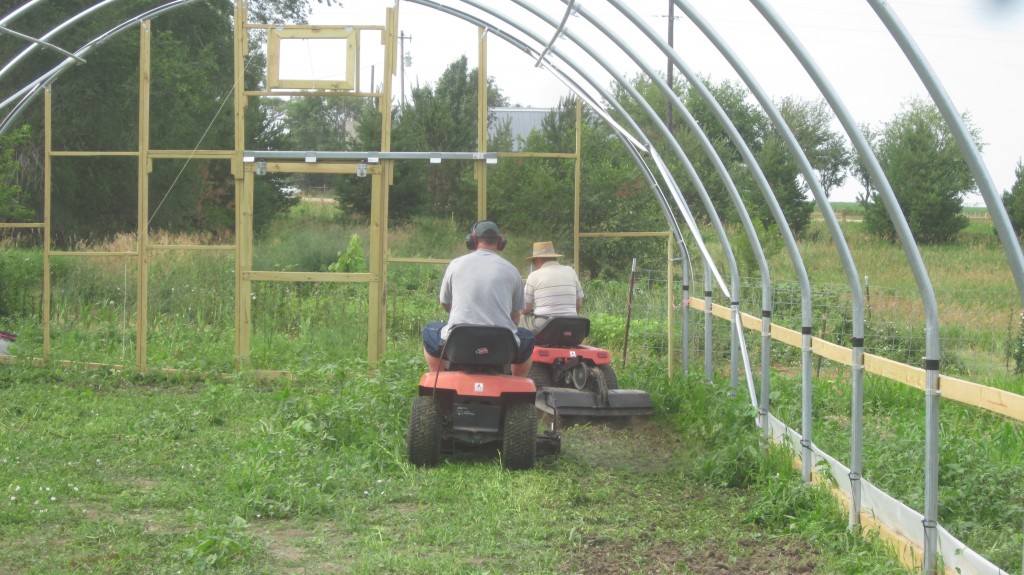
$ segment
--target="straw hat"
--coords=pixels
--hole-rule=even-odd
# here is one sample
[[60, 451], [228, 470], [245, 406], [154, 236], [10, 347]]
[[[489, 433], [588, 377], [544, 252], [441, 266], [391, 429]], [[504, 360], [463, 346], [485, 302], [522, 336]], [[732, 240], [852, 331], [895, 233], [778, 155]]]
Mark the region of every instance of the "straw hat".
[[531, 256], [525, 259], [544, 258], [555, 258], [562, 257], [562, 255], [555, 252], [552, 242], [548, 241], [544, 242], [535, 242], [533, 245], [533, 251]]

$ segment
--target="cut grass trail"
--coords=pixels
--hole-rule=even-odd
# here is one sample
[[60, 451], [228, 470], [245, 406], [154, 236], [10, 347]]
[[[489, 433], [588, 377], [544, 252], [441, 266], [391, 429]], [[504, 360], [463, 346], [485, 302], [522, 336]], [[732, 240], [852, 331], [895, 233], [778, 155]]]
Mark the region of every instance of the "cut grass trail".
[[[562, 456], [542, 459], [536, 470], [508, 473], [492, 458], [460, 458], [433, 469], [417, 469], [404, 462], [405, 423], [422, 359], [385, 360], [375, 371], [355, 360], [328, 375], [300, 374], [295, 382], [210, 381], [0, 364], [0, 540], [0, 574], [143, 573], [538, 573], [902, 573], [884, 547], [846, 532], [845, 516], [824, 492], [803, 486], [788, 467], [789, 455], [760, 451], [747, 409], [706, 385], [662, 385], [654, 391], [661, 415], [630, 428], [583, 427], [566, 431]], [[657, 374], [622, 372], [622, 386], [657, 380]]]

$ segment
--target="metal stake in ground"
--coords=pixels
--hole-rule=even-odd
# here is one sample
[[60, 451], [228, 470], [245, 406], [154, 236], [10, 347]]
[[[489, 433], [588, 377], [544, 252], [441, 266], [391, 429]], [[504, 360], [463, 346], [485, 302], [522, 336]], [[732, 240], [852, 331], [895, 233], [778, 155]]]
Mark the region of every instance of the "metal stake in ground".
[[633, 293], [637, 269], [637, 260], [634, 256], [632, 263], [629, 285], [628, 291], [627, 310], [622, 361], [623, 368], [627, 363], [627, 353], [629, 334], [632, 304], [633, 302]]

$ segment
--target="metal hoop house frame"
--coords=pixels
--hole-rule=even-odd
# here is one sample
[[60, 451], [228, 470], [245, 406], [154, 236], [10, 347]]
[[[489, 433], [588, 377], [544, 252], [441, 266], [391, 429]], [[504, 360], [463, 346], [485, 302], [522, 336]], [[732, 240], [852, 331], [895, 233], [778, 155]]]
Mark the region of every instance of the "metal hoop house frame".
[[[811, 287], [803, 260], [779, 202], [743, 136], [688, 62], [647, 25], [623, 0], [607, 0], [621, 14], [612, 27], [575, 0], [534, 0], [544, 8], [523, 0], [405, 0], [468, 22], [479, 29], [480, 120], [477, 152], [390, 152], [391, 116], [383, 114], [380, 152], [295, 152], [246, 150], [242, 113], [248, 98], [272, 93], [242, 90], [248, 30], [272, 27], [248, 23], [247, 0], [236, 0], [235, 26], [235, 133], [233, 149], [186, 152], [148, 148], [149, 21], [196, 0], [172, 0], [119, 25], [75, 50], [60, 46], [60, 33], [75, 22], [94, 17], [117, 0], [102, 0], [37, 39], [13, 30], [19, 16], [41, 4], [43, 0], [27, 0], [8, 14], [0, 14], [0, 32], [26, 42], [26, 49], [0, 68], [0, 78], [35, 50], [55, 50], [67, 59], [0, 102], [0, 136], [11, 127], [26, 107], [42, 93], [47, 107], [44, 222], [0, 226], [42, 228], [44, 237], [44, 311], [49, 310], [50, 205], [49, 176], [51, 156], [87, 154], [51, 150], [50, 87], [70, 67], [84, 64], [89, 51], [123, 31], [138, 29], [141, 37], [139, 150], [119, 154], [137, 157], [139, 173], [138, 251], [121, 255], [139, 258], [138, 294], [145, 294], [148, 241], [148, 163], [155, 158], [205, 157], [230, 161], [236, 184], [236, 354], [238, 367], [245, 367], [249, 348], [250, 298], [251, 282], [270, 281], [362, 282], [370, 285], [368, 358], [379, 358], [385, 343], [384, 297], [388, 261], [439, 262], [387, 258], [387, 202], [395, 161], [407, 159], [473, 161], [478, 180], [478, 217], [487, 217], [487, 166], [498, 161], [498, 155], [486, 150], [486, 86], [487, 40], [490, 35], [510, 44], [558, 78], [611, 127], [641, 171], [665, 215], [669, 234], [669, 262], [675, 247], [683, 256], [683, 342], [688, 341], [689, 307], [705, 312], [705, 377], [711, 379], [711, 322], [714, 315], [730, 321], [732, 390], [738, 390], [741, 360], [750, 399], [766, 436], [799, 442], [803, 478], [810, 482], [814, 463], [826, 460], [849, 499], [850, 526], [874, 516], [886, 528], [905, 538], [902, 546], [927, 575], [939, 572], [940, 564], [965, 574], [1002, 572], [951, 536], [937, 523], [940, 383], [946, 396], [1021, 419], [1024, 409], [1024, 398], [1000, 392], [998, 401], [970, 400], [980, 386], [941, 376], [937, 302], [923, 260], [882, 167], [841, 97], [798, 38], [766, 0], [749, 0], [806, 71], [850, 138], [881, 197], [916, 282], [924, 311], [926, 354], [921, 368], [910, 368], [864, 353], [864, 307], [859, 275], [843, 233], [814, 169], [787, 123], [751, 71], [700, 12], [685, 0], [672, 0], [734, 69], [778, 131], [796, 162], [823, 217], [850, 286], [853, 328], [850, 348], [812, 338]], [[265, 171], [365, 174], [372, 177], [370, 269], [368, 273], [296, 273], [252, 270], [252, 193], [254, 176]], [[905, 508], [860, 478], [864, 371], [878, 372], [923, 389], [926, 409], [925, 501], [922, 513]], [[801, 332], [772, 325], [771, 270], [740, 194], [707, 136], [663, 78], [618, 32], [626, 22], [643, 33], [694, 87], [741, 155], [780, 230], [801, 289]], [[740, 313], [739, 274], [734, 253], [717, 210], [693, 164], [649, 102], [601, 55], [610, 43], [630, 57], [684, 121], [725, 186], [758, 263], [762, 284], [760, 317]], [[960, 115], [916, 43], [884, 0], [865, 0], [900, 48], [949, 126], [972, 173], [1000, 239], [1020, 297], [1024, 303], [1024, 259], [999, 194]], [[811, 359], [815, 353], [852, 366], [851, 453], [848, 468], [813, 446]], [[771, 339], [801, 348], [802, 428], [797, 434], [769, 414]], [[637, 121], [643, 117], [665, 137], [709, 214], [715, 239], [721, 244], [724, 262], [714, 260], [676, 179]], [[377, 99], [388, 110], [396, 61], [398, 0], [379, 29], [385, 44], [385, 70], [381, 91], [353, 94]], [[755, 386], [743, 338], [743, 328], [761, 330], [760, 386]], [[642, 116], [635, 118], [592, 73], [603, 68], [640, 108]], [[138, 298], [136, 366], [146, 369], [146, 298]], [[597, 50], [575, 31], [569, 15], [579, 16], [603, 35], [602, 48]], [[579, 128], [575, 154], [561, 154], [576, 161], [575, 260], [579, 258], [579, 238], [593, 236], [579, 230]], [[704, 298], [690, 297], [694, 254], [703, 268]], [[714, 286], [731, 302], [728, 309], [711, 303]], [[688, 348], [681, 346], [683, 373], [688, 372]], [[924, 529], [907, 529], [907, 515]], [[44, 352], [49, 353], [49, 333], [44, 326]], [[728, 282], [719, 269], [723, 263], [729, 273]], [[517, 17], [502, 12], [514, 7]]]

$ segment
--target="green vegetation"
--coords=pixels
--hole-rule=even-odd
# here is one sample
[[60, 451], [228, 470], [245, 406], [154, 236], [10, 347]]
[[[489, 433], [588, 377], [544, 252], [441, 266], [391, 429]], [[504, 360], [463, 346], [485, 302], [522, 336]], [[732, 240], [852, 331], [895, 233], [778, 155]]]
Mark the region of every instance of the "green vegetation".
[[1015, 170], [1015, 182], [1011, 189], [1003, 192], [1002, 201], [1007, 211], [1013, 230], [1019, 239], [1024, 231], [1024, 161], [1019, 160]]
[[[50, 363], [0, 366], [0, 538], [0, 571], [24, 573], [271, 573], [309, 571], [442, 573], [710, 572], [894, 573], [900, 570], [882, 544], [846, 531], [845, 518], [825, 491], [800, 484], [787, 450], [760, 443], [749, 406], [714, 385], [667, 375], [667, 294], [663, 239], [588, 239], [581, 260], [595, 343], [616, 352], [630, 343], [618, 383], [652, 392], [659, 416], [632, 429], [576, 428], [565, 433], [565, 453], [526, 473], [506, 473], [490, 459], [457, 461], [428, 472], [409, 467], [402, 452], [406, 418], [421, 366], [419, 328], [441, 314], [435, 297], [442, 266], [394, 263], [388, 273], [388, 356], [376, 366], [366, 365], [367, 285], [256, 282], [252, 293], [251, 367], [289, 370], [292, 378], [262, 382], [234, 372], [235, 261], [231, 250], [175, 250], [167, 245], [228, 243], [235, 223], [233, 176], [226, 160], [156, 160], [151, 171], [151, 228], [196, 235], [157, 238], [148, 259], [147, 376], [116, 368], [78, 370], [55, 359], [129, 367], [135, 363], [136, 305], [135, 250], [137, 162], [131, 157], [63, 158], [54, 163], [53, 241], [61, 248], [113, 254], [51, 258]], [[944, 371], [1020, 393], [1024, 335], [1016, 292], [990, 225], [964, 217], [961, 200], [971, 183], [933, 110], [912, 101], [907, 110], [870, 136], [918, 239], [939, 298]], [[231, 146], [230, 75], [230, 3], [209, 2], [161, 19], [153, 26], [152, 148], [156, 149], [225, 149]], [[943, 408], [941, 523], [1008, 571], [1020, 568], [1021, 425], [952, 405]], [[313, 174], [291, 179], [274, 171], [255, 180], [256, 270], [365, 272], [370, 180]], [[751, 147], [801, 239], [815, 291], [815, 333], [844, 344], [850, 336], [850, 304], [831, 240], [812, 216], [805, 185], [777, 136], [738, 84], [709, 85]], [[920, 308], [909, 272], [887, 221], [862, 170], [853, 170], [868, 190], [863, 202], [837, 207], [866, 288], [867, 351], [913, 364], [922, 356]], [[55, 150], [133, 150], [136, 147], [138, 38], [124, 34], [98, 50], [54, 87]], [[444, 259], [462, 252], [461, 237], [477, 212], [471, 163], [397, 163], [390, 195], [390, 256]], [[516, 158], [489, 169], [489, 212], [515, 240], [505, 255], [518, 264], [534, 239], [550, 239], [571, 254], [574, 164], [567, 158]], [[366, 99], [341, 104], [316, 98], [293, 103], [256, 98], [245, 114], [248, 149], [375, 150], [380, 144], [379, 111]], [[586, 231], [653, 231], [665, 225], [640, 173], [602, 120], [584, 111], [581, 222]], [[916, 508], [921, 507], [921, 394], [890, 382], [868, 379], [865, 477]], [[434, 86], [417, 87], [394, 123], [393, 150], [475, 150], [477, 72], [461, 57]], [[5, 233], [0, 260], [0, 327], [20, 334], [14, 351], [25, 358], [43, 355], [41, 248], [19, 232]], [[0, 147], [0, 219], [7, 222], [41, 220], [42, 109], [34, 108]], [[820, 103], [784, 99], [780, 106], [828, 191], [842, 184], [852, 159]], [[747, 171], [739, 168], [735, 182], [761, 228], [772, 265], [776, 323], [795, 327], [799, 315], [791, 267]], [[816, 442], [840, 458], [848, 449], [848, 389], [831, 365], [816, 381]], [[499, 126], [487, 149], [569, 153], [575, 146], [575, 101], [567, 99], [524, 141], [513, 141], [507, 125]], [[675, 87], [729, 168], [744, 163], [694, 89], [683, 82]], [[715, 168], [700, 158], [694, 167], [727, 225], [736, 228], [737, 217]], [[302, 18], [306, 0], [252, 1], [252, 19], [266, 23]], [[794, 379], [777, 377], [772, 409], [796, 428], [799, 403]], [[44, 29], [81, 9], [78, 1], [23, 15], [25, 29]], [[628, 327], [624, 315], [627, 262], [639, 255], [645, 270]], [[695, 133], [677, 124], [674, 135], [689, 157], [703, 158]], [[258, 49], [246, 66], [245, 88], [260, 87], [264, 66]], [[642, 77], [634, 85], [655, 109], [665, 109], [665, 96]], [[321, 202], [302, 202], [283, 190], [291, 183], [318, 190]], [[664, 138], [653, 138], [673, 174], [686, 172]], [[756, 281], [745, 277], [743, 310], [758, 309]], [[1003, 196], [1019, 233], [1019, 186]], [[94, 35], [97, 20], [61, 39], [70, 46]], [[752, 249], [737, 241], [745, 275], [753, 275]], [[25, 66], [8, 78], [21, 86], [40, 70]], [[795, 365], [795, 355], [783, 349], [775, 366], [784, 373]], [[498, 86], [487, 86], [490, 106], [508, 105]], [[144, 4], [129, 1], [110, 14], [122, 18]], [[695, 190], [684, 185], [687, 203], [700, 206]], [[10, 59], [16, 44], [3, 43], [0, 60]], [[645, 135], [661, 131], [637, 114]], [[190, 374], [158, 375], [161, 368], [187, 369]], [[617, 87], [627, 111], [639, 107]]]
[[30, 133], [26, 125], [20, 129], [0, 136], [0, 221], [9, 222], [28, 222], [34, 213], [26, 207], [27, 195], [18, 182], [18, 177], [22, 169], [20, 162], [15, 161], [15, 151], [28, 140]]
[[373, 370], [359, 360], [346, 360], [332, 369], [299, 373], [294, 381], [258, 382], [247, 378], [217, 379], [169, 378], [107, 371], [9, 365], [0, 370], [0, 388], [5, 396], [0, 429], [0, 571], [28, 574], [99, 573], [283, 573], [287, 572], [406, 573], [571, 573], [760, 572], [888, 574], [904, 572], [882, 544], [846, 532], [845, 516], [824, 490], [802, 486], [791, 470], [788, 456], [776, 448], [761, 454], [748, 408], [698, 381], [668, 383], [661, 367], [623, 371], [619, 382], [634, 387], [651, 383], [661, 416], [628, 429], [574, 427], [564, 434], [562, 456], [543, 458], [535, 470], [507, 473], [487, 454], [456, 459], [430, 471], [413, 468], [404, 459], [404, 427], [422, 362], [411, 345], [404, 347]]
[[[150, 48], [151, 79], [148, 147], [157, 150], [224, 150], [233, 148], [232, 69], [234, 48], [232, 30], [233, 2], [204, 2], [166, 13], [153, 20]], [[52, 85], [52, 149], [58, 151], [119, 152], [138, 149], [140, 34], [130, 32], [110, 37], [89, 54], [87, 66], [75, 66]], [[132, 157], [56, 158], [52, 163], [52, 238], [56, 246], [69, 247], [83, 238], [96, 242], [137, 229], [138, 161]], [[157, 159], [149, 176], [151, 227], [178, 232], [222, 232], [234, 227], [234, 179], [229, 161], [204, 159]], [[43, 109], [40, 100], [28, 108], [0, 145], [0, 211], [3, 221], [42, 221], [43, 206]], [[73, 50], [159, 5], [151, 0], [120, 1], [50, 38]], [[273, 100], [251, 98], [245, 112], [247, 149], [289, 149], [287, 129], [278, 121]], [[271, 173], [256, 181], [253, 208], [258, 228], [295, 202], [283, 193], [286, 176]], [[29, 10], [19, 15], [19, 26], [33, 34], [50, 31], [93, 5], [83, 0], [67, 0], [41, 10]], [[43, 49], [4, 73], [4, 97], [33, 82], [65, 58], [59, 53]], [[249, 3], [251, 20], [263, 23], [302, 19], [308, 12], [308, 0], [256, 0]], [[244, 70], [247, 90], [265, 83], [265, 57], [251, 57]], [[8, 63], [28, 45], [11, 37], [0, 40], [0, 61]]]
[[[919, 246], [934, 289], [939, 311], [939, 326], [942, 339], [943, 372], [964, 377], [982, 383], [1013, 370], [1012, 355], [1019, 326], [1020, 300], [1002, 248], [989, 220], [973, 219], [956, 241], [945, 244]], [[863, 223], [851, 217], [846, 223], [841, 223], [858, 271], [865, 297], [866, 343], [868, 351], [917, 365], [923, 355], [923, 308], [915, 281], [900, 246], [865, 232]], [[852, 310], [847, 279], [833, 243], [822, 222], [816, 220], [800, 242], [800, 248], [814, 291], [814, 329], [817, 336], [849, 346]], [[784, 250], [769, 253], [775, 304], [773, 322], [798, 329], [800, 325], [799, 291], [789, 256]], [[757, 309], [760, 304], [759, 278], [753, 278], [743, 287], [743, 310]]]
[[[976, 184], [951, 132], [937, 107], [931, 103], [916, 99], [905, 103], [904, 108], [877, 133], [868, 131], [874, 151], [910, 230], [918, 243], [932, 244], [949, 242], [969, 224], [963, 210], [963, 196], [975, 188]], [[861, 201], [865, 207], [864, 224], [873, 234], [896, 240], [896, 230], [879, 195], [876, 183], [868, 176], [866, 167], [858, 161], [855, 171], [867, 191]], [[982, 145], [978, 130], [970, 126], [969, 116], [965, 114], [963, 120], [972, 134], [976, 146], [980, 149]]]
[[[1024, 479], [1024, 458], [1020, 447], [1024, 444], [1024, 428], [1018, 423], [947, 400], [941, 407], [939, 519], [943, 526], [967, 545], [1009, 573], [1020, 570], [1021, 529], [1020, 520], [1024, 505], [1019, 486]], [[917, 510], [923, 509], [924, 429], [924, 401], [920, 391], [876, 376], [867, 376], [865, 383], [863, 465], [864, 477], [889, 494]], [[814, 442], [826, 452], [842, 458], [850, 452], [850, 380], [823, 378], [814, 383]], [[800, 427], [800, 385], [799, 378], [773, 378], [773, 406], [776, 416], [796, 430]], [[1014, 384], [1018, 393], [1022, 391], [1018, 379]]]
[[[143, 565], [171, 565], [184, 572], [279, 572], [283, 569], [434, 572], [464, 572], [470, 563], [493, 572], [590, 572], [598, 559], [652, 573], [714, 559], [738, 570], [799, 569], [798, 556], [819, 573], [893, 573], [890, 558], [844, 530], [845, 518], [826, 493], [801, 486], [785, 451], [761, 448], [743, 392], [732, 400], [717, 386], [666, 378], [664, 260], [647, 263], [634, 289], [627, 368], [620, 368], [619, 386], [648, 389], [659, 407], [655, 424], [632, 430], [579, 429], [566, 433], [565, 454], [521, 475], [508, 475], [490, 461], [460, 461], [429, 472], [413, 470], [404, 461], [404, 427], [415, 383], [423, 368], [418, 339], [422, 324], [441, 317], [436, 292], [444, 266], [400, 263], [389, 265], [388, 356], [377, 370], [365, 365], [367, 294], [364, 284], [254, 283], [252, 357], [256, 368], [292, 370], [293, 379], [268, 382], [215, 374], [233, 372], [233, 251], [160, 249], [151, 261], [148, 366], [183, 368], [210, 376], [165, 376], [18, 364], [0, 368], [0, 384], [7, 399], [0, 418], [0, 489], [6, 489], [2, 539], [16, 543], [0, 555], [0, 568], [30, 573], [135, 572]], [[1022, 428], [997, 418], [944, 402], [940, 522], [1007, 571], [1019, 568], [1020, 533], [1016, 528]], [[134, 362], [134, 264], [121, 256], [54, 258], [53, 358], [130, 365]], [[915, 390], [871, 378], [867, 381], [865, 478], [920, 509], [922, 400]], [[315, 202], [303, 202], [286, 218], [278, 218], [255, 248], [260, 269], [351, 270], [364, 263], [365, 224]], [[920, 341], [911, 289], [897, 246], [857, 232], [859, 223], [846, 223], [857, 261], [872, 278], [870, 350], [912, 363]], [[958, 244], [923, 248], [941, 293], [957, 294], [964, 308], [1016, 309], [1013, 286], [992, 231], [977, 221]], [[5, 314], [0, 327], [18, 333], [17, 354], [41, 356], [39, 252], [9, 243], [0, 255]], [[829, 253], [833, 248], [814, 223], [803, 246], [815, 286], [816, 310], [834, 314], [814, 326], [840, 341], [849, 298]], [[841, 460], [848, 451], [849, 396], [843, 373], [831, 366], [815, 378], [816, 442]], [[619, 355], [624, 343], [628, 274], [618, 279], [585, 281], [593, 342]], [[463, 231], [453, 219], [422, 219], [393, 228], [390, 249], [398, 257], [451, 257], [463, 252]], [[1019, 316], [987, 323], [975, 313], [973, 321], [946, 322], [943, 340], [991, 331], [1002, 341], [1019, 331]], [[794, 378], [775, 377], [772, 409], [791, 426], [798, 426], [799, 394]], [[775, 253], [777, 323], [800, 317], [782, 254]], [[943, 366], [974, 365], [967, 350], [945, 345]], [[776, 368], [783, 374], [797, 366], [798, 354], [777, 345]], [[1021, 393], [1024, 384], [1004, 374], [980, 382]], [[775, 566], [748, 562], [768, 557], [762, 544], [784, 549]], [[82, 244], [78, 249], [124, 251], [130, 237], [105, 245]], [[39, 552], [59, 538], [71, 551], [62, 558]], [[195, 243], [211, 239], [155, 236], [158, 244]], [[699, 371], [701, 345], [691, 343], [691, 368]], [[715, 358], [724, 358], [726, 338], [715, 336]], [[690, 333], [700, 342], [703, 322], [695, 318]], [[464, 515], [466, 495], [480, 504]], [[983, 302], [964, 298], [964, 293], [984, 293]]]

